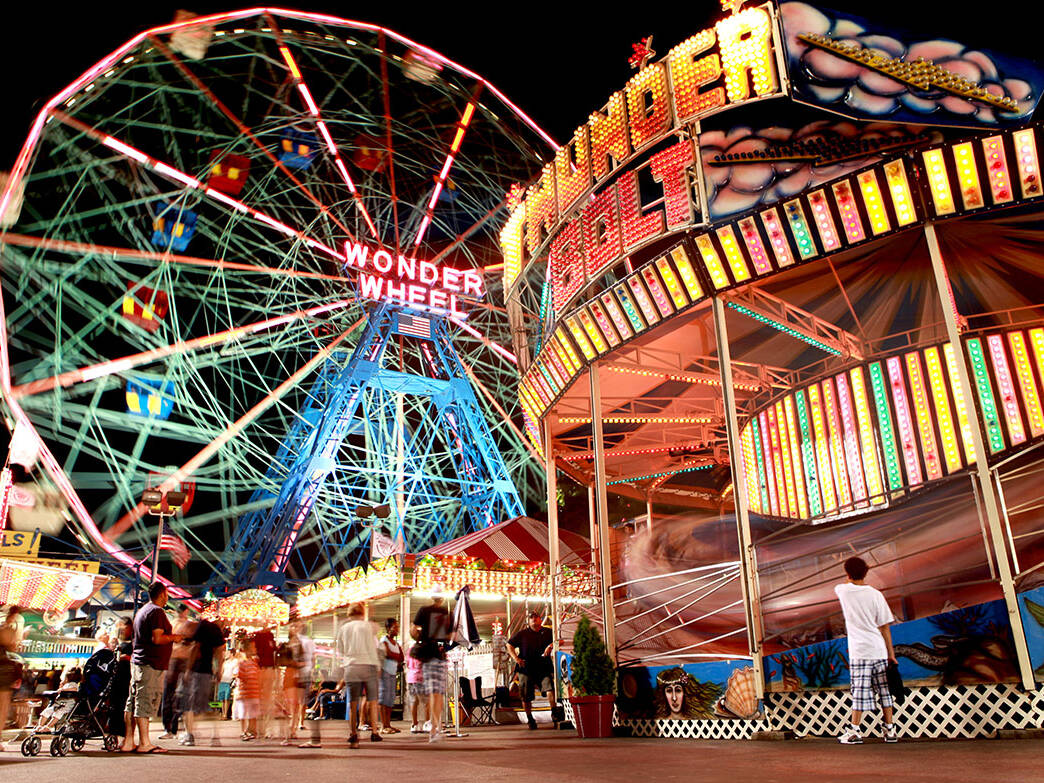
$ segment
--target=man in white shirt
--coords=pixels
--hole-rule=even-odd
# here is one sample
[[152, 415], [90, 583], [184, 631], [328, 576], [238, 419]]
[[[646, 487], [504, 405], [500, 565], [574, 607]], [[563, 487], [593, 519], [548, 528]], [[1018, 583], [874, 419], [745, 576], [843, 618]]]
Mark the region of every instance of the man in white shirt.
[[843, 563], [848, 582], [835, 586], [835, 592], [841, 604], [847, 630], [851, 679], [852, 714], [850, 727], [837, 739], [842, 744], [859, 744], [863, 742], [859, 726], [863, 711], [875, 711], [879, 699], [884, 717], [884, 737], [886, 742], [892, 743], [898, 740], [893, 720], [893, 698], [888, 686], [886, 668], [888, 662], [897, 663], [891, 639], [890, 625], [895, 619], [882, 593], [864, 582], [869, 567], [862, 558], [854, 557]]

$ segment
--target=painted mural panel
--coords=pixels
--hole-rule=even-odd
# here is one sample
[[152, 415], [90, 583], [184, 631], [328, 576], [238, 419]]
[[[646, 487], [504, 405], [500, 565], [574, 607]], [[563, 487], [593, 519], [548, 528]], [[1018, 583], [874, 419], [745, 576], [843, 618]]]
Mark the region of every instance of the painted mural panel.
[[1044, 585], [1033, 590], [1019, 594], [1020, 611], [1029, 647], [1031, 662], [1036, 680], [1044, 680]]

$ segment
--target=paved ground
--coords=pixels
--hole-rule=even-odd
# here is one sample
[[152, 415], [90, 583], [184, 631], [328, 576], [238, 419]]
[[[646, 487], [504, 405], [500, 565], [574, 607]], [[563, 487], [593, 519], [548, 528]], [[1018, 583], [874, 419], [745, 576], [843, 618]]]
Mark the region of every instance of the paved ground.
[[365, 740], [359, 750], [349, 750], [339, 723], [326, 722], [322, 749], [281, 748], [277, 740], [240, 742], [236, 725], [218, 722], [205, 724], [195, 748], [182, 748], [169, 741], [170, 754], [147, 756], [105, 753], [94, 740], [81, 753], [62, 758], [49, 757], [46, 744], [40, 757], [24, 758], [11, 743], [0, 754], [0, 779], [5, 783], [154, 783], [178, 781], [333, 783], [349, 780], [370, 783], [400, 779], [461, 783], [555, 782], [648, 783], [676, 780], [775, 783], [831, 783], [867, 780], [885, 783], [921, 783], [938, 780], [948, 783], [1040, 780], [1044, 740], [993, 740], [884, 744], [877, 742], [846, 748], [829, 741], [741, 742], [632, 739], [578, 740], [573, 731], [555, 731], [543, 726], [536, 733], [516, 726], [472, 729], [470, 736], [429, 746], [424, 736], [402, 733], [375, 745]]

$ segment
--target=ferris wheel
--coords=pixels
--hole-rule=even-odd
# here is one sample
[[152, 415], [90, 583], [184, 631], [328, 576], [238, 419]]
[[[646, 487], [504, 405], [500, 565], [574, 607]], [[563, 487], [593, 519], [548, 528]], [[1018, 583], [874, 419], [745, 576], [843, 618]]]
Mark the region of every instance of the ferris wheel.
[[[176, 529], [198, 563], [217, 564], [235, 547], [237, 524], [271, 505], [280, 465], [296, 447], [293, 434], [366, 334], [375, 305], [364, 293], [346, 255], [352, 246], [483, 274], [485, 297], [461, 295], [460, 310], [433, 311], [475, 393], [491, 437], [525, 507], [540, 503], [540, 467], [518, 429], [510, 329], [500, 303], [497, 240], [510, 186], [533, 176], [556, 148], [549, 137], [486, 80], [429, 49], [376, 26], [315, 14], [257, 10], [188, 19], [142, 33], [100, 62], [49, 103], [38, 117], [0, 199], [4, 330], [2, 349], [4, 397], [14, 420], [31, 425], [43, 444], [42, 462], [71, 505], [74, 534], [128, 563], [153, 546], [157, 525], [140, 501], [145, 489], [177, 490], [187, 495]], [[335, 466], [345, 475], [380, 475], [373, 439], [384, 431], [401, 444], [447, 427], [401, 397], [374, 403], [373, 428], [345, 435]], [[294, 538], [298, 547], [329, 545], [330, 531], [358, 525], [353, 504], [405, 496], [376, 482], [362, 499], [324, 489], [308, 512], [324, 531]], [[392, 371], [432, 374], [432, 347], [393, 328], [377, 360]], [[412, 531], [410, 514], [402, 515], [400, 532], [422, 544], [432, 531]], [[297, 577], [320, 576], [334, 566], [328, 559], [316, 572], [299, 563]], [[429, 468], [405, 462], [399, 450], [398, 475]], [[446, 449], [462, 448], [461, 433], [450, 432]]]

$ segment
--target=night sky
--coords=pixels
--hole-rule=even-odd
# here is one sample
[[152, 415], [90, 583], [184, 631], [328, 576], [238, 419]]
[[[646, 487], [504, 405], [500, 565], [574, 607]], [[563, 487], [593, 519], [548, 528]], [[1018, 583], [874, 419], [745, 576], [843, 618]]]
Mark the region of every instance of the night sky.
[[[629, 78], [630, 44], [652, 32], [655, 49], [661, 57], [674, 45], [722, 16], [718, 1], [636, 3], [629, 19], [606, 4], [456, 2], [452, 3], [383, 2], [372, 4], [307, 1], [286, 6], [381, 24], [433, 48], [486, 77], [561, 142]], [[45, 101], [109, 52], [140, 31], [172, 20], [176, 8], [186, 6], [201, 14], [247, 7], [247, 2], [159, 2], [96, 2], [67, 7], [49, 3], [6, 4], [3, 15], [4, 44], [0, 49], [0, 72], [5, 75], [3, 126], [0, 136], [0, 168], [10, 168], [33, 118]], [[933, 34], [1004, 53], [1033, 57], [1038, 47], [1040, 31], [1010, 5], [997, 5], [1004, 18], [994, 23], [981, 9], [960, 16], [946, 4], [887, 0], [871, 3], [848, 0], [829, 0], [819, 5], [860, 13], [886, 26], [917, 31], [921, 39]]]

